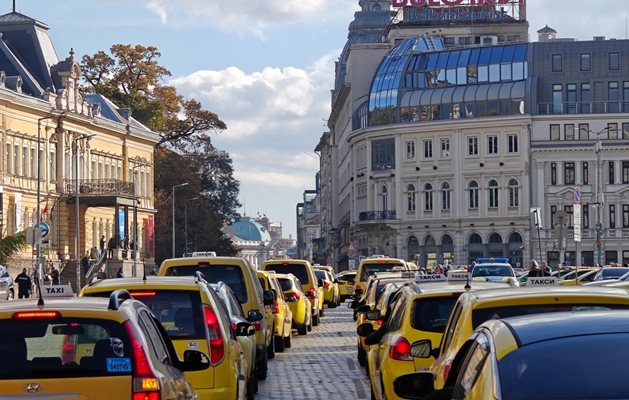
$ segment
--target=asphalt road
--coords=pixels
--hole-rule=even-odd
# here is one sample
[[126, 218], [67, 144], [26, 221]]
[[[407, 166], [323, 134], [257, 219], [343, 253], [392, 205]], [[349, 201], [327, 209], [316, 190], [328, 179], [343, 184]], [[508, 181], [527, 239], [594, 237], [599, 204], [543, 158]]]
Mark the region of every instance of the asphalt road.
[[267, 381], [260, 381], [259, 390], [255, 397], [262, 400], [287, 400], [302, 399], [306, 400], [323, 399], [329, 400], [336, 399], [367, 399], [370, 395], [368, 379], [356, 359], [356, 325], [352, 318], [352, 311], [345, 303], [334, 309], [326, 309], [321, 323], [305, 336], [300, 336], [293, 330], [292, 347], [281, 353], [277, 353], [274, 359], [270, 361]]

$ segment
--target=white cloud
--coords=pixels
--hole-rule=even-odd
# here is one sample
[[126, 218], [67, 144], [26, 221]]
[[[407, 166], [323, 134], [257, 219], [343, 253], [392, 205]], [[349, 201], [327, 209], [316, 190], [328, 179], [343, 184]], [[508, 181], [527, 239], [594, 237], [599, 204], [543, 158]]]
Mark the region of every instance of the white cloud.
[[305, 189], [305, 184], [313, 181], [312, 175], [304, 174], [296, 174], [293, 172], [286, 173], [268, 172], [244, 170], [239, 170], [234, 173], [236, 177], [241, 183], [241, 185], [257, 186], [257, 187], [270, 189], [275, 188], [294, 190], [298, 191]]
[[332, 15], [347, 15], [347, 11], [356, 8], [357, 2], [350, 0], [258, 0], [248, 1], [244, 0], [236, 1], [212, 0], [147, 0], [147, 8], [159, 16], [163, 23], [182, 24], [190, 20], [197, 22], [204, 22], [222, 30], [247, 34], [253, 34], [262, 37], [265, 30], [271, 27], [282, 25], [292, 25], [307, 22], [319, 21], [323, 18], [328, 18]]

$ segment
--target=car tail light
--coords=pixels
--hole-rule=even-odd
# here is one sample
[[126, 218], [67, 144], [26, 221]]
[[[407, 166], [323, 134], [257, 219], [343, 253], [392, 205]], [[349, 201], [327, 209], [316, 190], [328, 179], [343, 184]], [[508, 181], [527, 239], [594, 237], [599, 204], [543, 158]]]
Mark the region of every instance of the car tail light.
[[324, 285], [323, 285], [325, 289], [328, 289], [329, 288], [331, 284], [330, 283], [326, 281], [325, 283], [324, 281]]
[[159, 400], [161, 396], [159, 381], [155, 375], [152, 369], [145, 351], [136, 330], [128, 320], [124, 325], [130, 340], [133, 359], [133, 400]]
[[62, 347], [62, 354], [61, 356], [63, 364], [68, 364], [75, 361], [75, 357], [74, 353], [75, 351], [75, 346], [72, 341], [71, 336], [65, 335]]
[[316, 299], [316, 293], [314, 288], [310, 288], [307, 293], [308, 298], [311, 299]]
[[210, 356], [210, 363], [214, 365], [218, 364], [223, 359], [225, 351], [224, 346], [224, 341], [222, 335], [222, 331], [219, 322], [218, 317], [213, 309], [207, 306], [204, 306], [204, 314], [209, 336]]
[[377, 319], [376, 322], [380, 327], [383, 323], [385, 321], [382, 319]]
[[296, 292], [287, 292], [286, 294], [285, 292], [286, 301], [290, 301], [288, 302], [295, 301], [299, 301], [301, 297], [300, 293]]
[[399, 337], [393, 341], [389, 348], [389, 356], [391, 359], [405, 361], [412, 361], [413, 359], [410, 353], [411, 351], [411, 346], [409, 342], [405, 337]]
[[60, 318], [61, 316], [60, 312], [56, 311], [32, 311], [30, 312], [17, 312], [12, 315], [12, 319], [47, 319]]
[[154, 291], [139, 291], [137, 292], [130, 292], [130, 295], [135, 298], [139, 298], [152, 297], [156, 296], [156, 292]]
[[250, 323], [254, 326], [254, 327], [256, 331], [260, 331], [261, 329], [261, 322], [259, 321], [254, 321]]
[[446, 381], [451, 370], [452, 366], [452, 360], [446, 360], [444, 363], [444, 370], [443, 368], [444, 374], [444, 382]]
[[279, 312], [279, 305], [277, 300], [274, 300], [271, 306], [272, 313], [274, 314], [278, 314]]

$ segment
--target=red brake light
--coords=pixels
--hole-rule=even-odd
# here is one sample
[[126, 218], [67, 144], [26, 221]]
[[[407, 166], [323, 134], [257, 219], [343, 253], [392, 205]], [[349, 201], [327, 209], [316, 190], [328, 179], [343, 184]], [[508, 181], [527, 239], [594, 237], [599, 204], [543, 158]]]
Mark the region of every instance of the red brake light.
[[444, 382], [446, 381], [451, 370], [452, 364], [452, 360], [446, 360], [444, 364]]
[[255, 322], [251, 322], [251, 323], [254, 327], [256, 331], [260, 331], [261, 329], [261, 322], [259, 321], [253, 321]]
[[330, 287], [330, 283], [326, 281], [325, 283], [324, 281], [324, 288], [326, 289]]
[[131, 343], [131, 349], [133, 357], [133, 400], [159, 400], [161, 396], [160, 390], [159, 381], [154, 374], [149, 361], [136, 330], [128, 320], [124, 325]]
[[381, 326], [384, 321], [383, 319], [379, 319], [375, 322], [380, 326]]
[[301, 297], [300, 293], [296, 292], [287, 292], [286, 294], [285, 292], [286, 301], [299, 301]]
[[204, 314], [209, 336], [210, 356], [210, 364], [215, 365], [223, 359], [225, 351], [224, 348], [224, 343], [221, 329], [218, 318], [214, 310], [207, 306], [204, 306]]
[[56, 311], [34, 311], [30, 312], [17, 312], [13, 314], [12, 318], [17, 319], [47, 319], [60, 318], [61, 316], [60, 312]]
[[135, 298], [142, 297], [153, 297], [157, 294], [156, 293], [155, 291], [142, 291], [140, 292], [130, 292], [130, 295]]
[[311, 299], [315, 299], [316, 297], [315, 289], [314, 288], [310, 288], [308, 291], [308, 292], [307, 296]]
[[405, 361], [412, 361], [413, 359], [410, 353], [411, 349], [411, 346], [407, 339], [403, 337], [399, 337], [395, 339], [389, 348], [389, 356], [391, 359]]
[[74, 361], [74, 353], [75, 347], [73, 343], [71, 341], [70, 336], [66, 335], [65, 335], [63, 344], [62, 349], [62, 361], [65, 365]]
[[277, 300], [274, 300], [274, 301], [271, 306], [272, 313], [274, 314], [278, 314], [279, 312], [279, 305]]

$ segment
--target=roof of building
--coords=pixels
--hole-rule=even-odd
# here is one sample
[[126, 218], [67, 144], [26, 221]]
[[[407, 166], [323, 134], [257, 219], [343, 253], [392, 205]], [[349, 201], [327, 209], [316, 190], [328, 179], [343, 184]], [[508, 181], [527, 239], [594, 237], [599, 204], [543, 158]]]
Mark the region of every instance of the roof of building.
[[545, 27], [537, 31], [537, 33], [557, 33], [557, 31], [547, 25]]
[[271, 242], [272, 238], [268, 230], [251, 218], [244, 216], [230, 225], [228, 229], [230, 230], [233, 235], [243, 240], [252, 241]]

